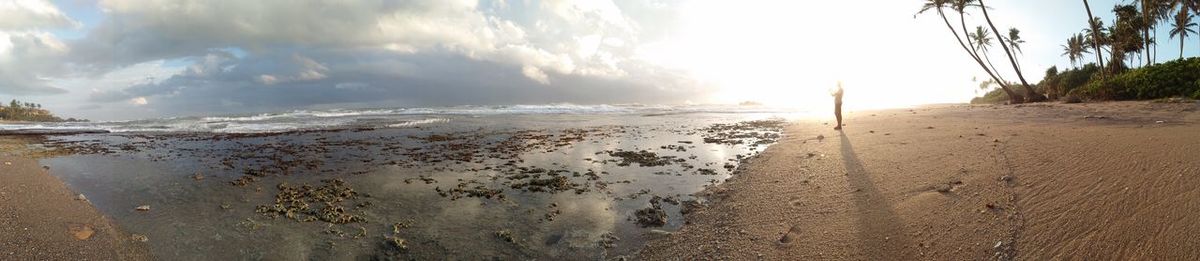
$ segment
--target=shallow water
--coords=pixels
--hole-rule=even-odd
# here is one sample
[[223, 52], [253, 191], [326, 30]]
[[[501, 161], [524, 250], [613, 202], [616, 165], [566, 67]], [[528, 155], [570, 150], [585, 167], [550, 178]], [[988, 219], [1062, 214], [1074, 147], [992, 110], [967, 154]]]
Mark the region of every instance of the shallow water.
[[[778, 122], [755, 125], [718, 125], [789, 116], [785, 113], [698, 113], [670, 114], [593, 113], [578, 114], [438, 115], [436, 121], [379, 128], [349, 128], [265, 134], [229, 134], [194, 132], [168, 132], [73, 135], [51, 138], [45, 145], [76, 153], [43, 161], [58, 176], [129, 232], [147, 236], [152, 255], [164, 260], [329, 259], [413, 258], [430, 259], [536, 258], [541, 259], [602, 259], [631, 254], [660, 231], [676, 231], [683, 223], [680, 211], [693, 194], [729, 177], [741, 158], [754, 155], [779, 138]], [[317, 220], [315, 215], [300, 215], [293, 220], [278, 212], [261, 211], [274, 205], [281, 190], [309, 185], [316, 188], [333, 183], [337, 178], [358, 194], [329, 203], [311, 202], [314, 209], [336, 205], [362, 221], [340, 224]], [[652, 200], [668, 215], [665, 224], [645, 226], [636, 222], [636, 211], [652, 207]], [[151, 211], [135, 211], [138, 205], [151, 205]], [[625, 161], [627, 155], [650, 157]], [[404, 239], [404, 248], [396, 246], [394, 239]]]

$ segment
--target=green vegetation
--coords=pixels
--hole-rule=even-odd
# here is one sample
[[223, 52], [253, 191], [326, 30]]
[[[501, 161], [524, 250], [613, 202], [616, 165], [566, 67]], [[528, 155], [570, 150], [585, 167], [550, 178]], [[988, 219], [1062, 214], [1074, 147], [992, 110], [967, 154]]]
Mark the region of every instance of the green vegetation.
[[[994, 80], [982, 83], [980, 88], [987, 89], [994, 83], [1000, 87], [972, 100], [972, 103], [1017, 103], [1036, 99], [1022, 100], [1022, 97], [1036, 97], [1043, 92], [1048, 98], [1076, 102], [1083, 100], [1121, 100], [1184, 97], [1200, 99], [1200, 58], [1195, 57], [1184, 59], [1183, 53], [1186, 37], [1195, 36], [1198, 30], [1191, 28], [1199, 26], [1193, 20], [1200, 11], [1200, 0], [1141, 0], [1115, 4], [1111, 10], [1115, 17], [1109, 26], [1105, 26], [1105, 21], [1093, 15], [1092, 10], [1087, 0], [1083, 0], [1083, 9], [1088, 16], [1088, 26], [1079, 33], [1068, 37], [1062, 53], [1073, 65], [1084, 63], [1086, 54], [1095, 54], [1095, 60], [1091, 63], [1059, 72], [1057, 67], [1048, 68], [1044, 78], [1034, 88], [1018, 93], [1006, 86], [1015, 84], [1004, 81], [993, 67], [985, 66], [982, 60], [977, 60]], [[1169, 26], [1169, 37], [1179, 39], [1180, 59], [1161, 63], [1155, 60], [1158, 49], [1156, 28], [1161, 25]], [[987, 11], [979, 0], [928, 0], [921, 12], [937, 7], [942, 17], [941, 6], [979, 6], [986, 19]], [[976, 33], [972, 34], [972, 47], [986, 47], [987, 34], [978, 27]], [[1006, 40], [1001, 42], [1002, 48], [1006, 42], [1016, 50], [1018, 41]], [[1013, 61], [1014, 68], [1020, 78], [1020, 69]], [[1009, 39], [1019, 39], [1012, 35]]]
[[[1137, 68], [1103, 78], [1098, 77], [1104, 72], [1092, 62], [1080, 68], [1059, 72], [1054, 66], [1047, 70], [1045, 78], [1037, 85], [1037, 89], [1054, 99], [1075, 100], [1139, 100], [1178, 97], [1187, 97], [1200, 100], [1200, 57], [1191, 57]], [[972, 100], [972, 103], [1004, 103], [1009, 97], [998, 89]]]
[[1186, 59], [1180, 59], [1164, 63], [1142, 67], [1102, 80], [1091, 81], [1081, 88], [1073, 89], [1070, 93], [1085, 99], [1102, 100], [1159, 99], [1157, 98], [1180, 97], [1200, 98], [1200, 58], [1194, 57]]
[[41, 104], [22, 102], [13, 99], [7, 106], [0, 105], [0, 120], [7, 121], [19, 121], [44, 122], [81, 121], [73, 118], [63, 120], [44, 109], [43, 110]]

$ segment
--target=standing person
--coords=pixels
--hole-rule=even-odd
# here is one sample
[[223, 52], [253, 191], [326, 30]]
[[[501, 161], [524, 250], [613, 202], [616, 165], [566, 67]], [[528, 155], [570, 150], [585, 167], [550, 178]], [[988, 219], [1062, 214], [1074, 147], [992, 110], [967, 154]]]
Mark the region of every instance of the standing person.
[[842, 130], [842, 114], [841, 116], [842, 99], [844, 92], [841, 81], [838, 81], [837, 86], [835, 90], [831, 92], [831, 95], [834, 96], [835, 104], [834, 112], [837, 120], [837, 124], [833, 130]]

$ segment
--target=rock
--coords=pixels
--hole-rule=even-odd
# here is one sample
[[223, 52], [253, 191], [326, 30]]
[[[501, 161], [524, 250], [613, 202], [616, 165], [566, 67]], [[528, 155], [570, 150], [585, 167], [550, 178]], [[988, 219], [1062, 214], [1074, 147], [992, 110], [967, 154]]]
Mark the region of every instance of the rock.
[[131, 240], [135, 242], [148, 242], [148, 240], [149, 240], [147, 236], [139, 234], [134, 234], [131, 236]]
[[88, 201], [88, 200], [85, 195], [81, 194], [79, 194], [76, 196], [76, 200], [83, 201]]
[[672, 232], [656, 229], [651, 229], [651, 230], [647, 232], [647, 234], [655, 236], [667, 236], [672, 234]]
[[69, 229], [75, 239], [80, 240], [87, 240], [95, 234], [95, 230], [89, 225], [85, 224], [69, 224]]
[[951, 191], [952, 187], [951, 185], [947, 184], [937, 184], [939, 185], [935, 185], [934, 188], [937, 192], [942, 193], [948, 193]]
[[1014, 178], [1012, 176], [1004, 175], [999, 178], [999, 180], [1005, 182], [1009, 182], [1013, 181]]
[[666, 224], [668, 217], [666, 213], [657, 202], [652, 202], [650, 207], [642, 209], [636, 211], [634, 215], [638, 224], [643, 227], [660, 227]]
[[825, 137], [823, 135], [819, 135], [815, 138], [818, 140], [823, 140]]
[[141, 205], [137, 207], [136, 206], [135, 210], [140, 211], [149, 211], [151, 209], [149, 205]]
[[4, 165], [12, 165], [12, 163], [10, 162], [4, 162]]

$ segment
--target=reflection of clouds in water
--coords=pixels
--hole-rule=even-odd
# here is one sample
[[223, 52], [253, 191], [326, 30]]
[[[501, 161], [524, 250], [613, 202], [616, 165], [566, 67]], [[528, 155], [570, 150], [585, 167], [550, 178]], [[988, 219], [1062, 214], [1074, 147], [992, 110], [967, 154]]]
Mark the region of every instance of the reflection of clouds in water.
[[570, 248], [595, 248], [605, 233], [612, 233], [615, 229], [618, 217], [611, 200], [598, 196], [587, 196], [581, 197], [577, 195], [557, 194], [551, 199], [558, 203], [558, 208], [561, 212], [552, 224], [544, 230], [548, 234], [553, 235], [557, 231], [563, 235], [561, 244]]

